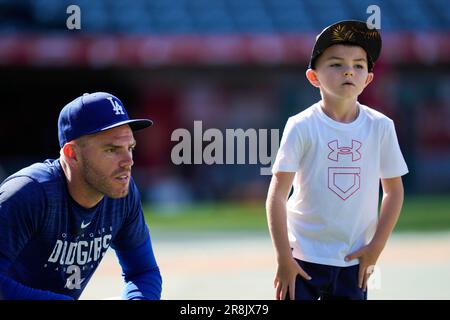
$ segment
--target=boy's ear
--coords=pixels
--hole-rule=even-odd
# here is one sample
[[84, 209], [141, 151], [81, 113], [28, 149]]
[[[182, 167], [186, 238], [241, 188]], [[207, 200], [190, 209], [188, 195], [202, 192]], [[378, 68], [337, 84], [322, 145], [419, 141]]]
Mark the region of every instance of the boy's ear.
[[373, 72], [369, 72], [365, 82], [365, 86], [363, 87], [365, 87], [369, 84], [371, 83], [374, 78], [374, 74]]
[[312, 69], [308, 69], [306, 72], [306, 77], [309, 81], [314, 87], [320, 87], [320, 82], [317, 76], [317, 75], [316, 71]]

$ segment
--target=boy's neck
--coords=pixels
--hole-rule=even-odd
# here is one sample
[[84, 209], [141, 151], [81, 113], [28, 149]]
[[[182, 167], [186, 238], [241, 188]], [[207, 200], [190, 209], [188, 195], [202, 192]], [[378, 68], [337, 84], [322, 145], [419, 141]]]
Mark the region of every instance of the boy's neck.
[[349, 123], [353, 122], [357, 118], [359, 114], [359, 110], [356, 99], [348, 100], [332, 101], [323, 96], [321, 101], [320, 106], [325, 114], [332, 119], [338, 122], [345, 123]]

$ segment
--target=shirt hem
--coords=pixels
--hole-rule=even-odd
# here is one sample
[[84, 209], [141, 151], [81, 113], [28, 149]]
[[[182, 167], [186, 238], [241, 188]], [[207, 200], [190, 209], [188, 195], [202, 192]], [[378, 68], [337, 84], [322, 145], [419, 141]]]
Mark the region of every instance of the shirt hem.
[[360, 264], [359, 263], [359, 259], [355, 259], [349, 262], [345, 262], [344, 260], [333, 259], [320, 257], [308, 256], [303, 255], [294, 252], [293, 254], [294, 258], [307, 262], [325, 265], [341, 267], [348, 267], [356, 265]]
[[287, 167], [277, 167], [272, 169], [272, 173], [274, 174], [278, 172], [290, 172], [295, 173], [299, 171], [299, 168]]
[[406, 171], [403, 171], [399, 173], [395, 174], [391, 174], [381, 175], [380, 178], [383, 179], [388, 179], [392, 178], [401, 177], [409, 173], [409, 170], [404, 170]]

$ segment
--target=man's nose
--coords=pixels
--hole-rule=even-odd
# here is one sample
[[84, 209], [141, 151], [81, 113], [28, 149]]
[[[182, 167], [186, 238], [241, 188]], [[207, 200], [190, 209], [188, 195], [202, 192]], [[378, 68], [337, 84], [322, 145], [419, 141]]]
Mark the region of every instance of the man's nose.
[[120, 162], [121, 167], [132, 167], [134, 163], [133, 158], [132, 151], [127, 151], [126, 153], [125, 151], [123, 158], [121, 160], [121, 164]]

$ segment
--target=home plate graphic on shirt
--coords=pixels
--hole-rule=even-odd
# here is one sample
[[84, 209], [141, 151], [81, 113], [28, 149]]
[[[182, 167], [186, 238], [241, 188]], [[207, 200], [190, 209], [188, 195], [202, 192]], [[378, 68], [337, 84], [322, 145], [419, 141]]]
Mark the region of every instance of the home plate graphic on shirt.
[[[345, 201], [359, 190], [360, 186], [360, 178], [361, 168], [356, 166], [344, 166], [340, 167], [328, 167], [328, 188], [343, 200]], [[361, 142], [352, 139], [352, 146], [340, 146], [340, 145], [338, 140], [332, 140], [327, 144], [331, 151], [328, 155], [328, 159], [337, 162], [339, 162], [342, 157], [347, 155], [351, 155], [352, 162], [358, 162], [361, 158], [361, 154], [359, 151], [362, 146]]]

